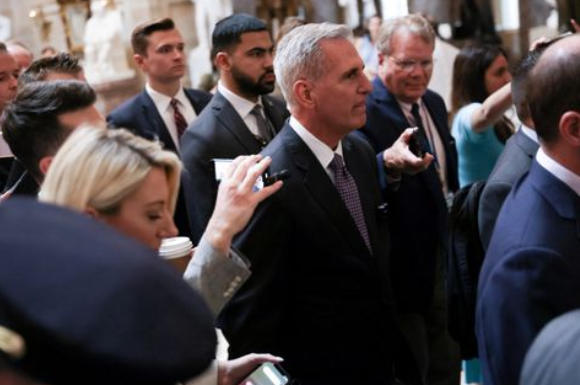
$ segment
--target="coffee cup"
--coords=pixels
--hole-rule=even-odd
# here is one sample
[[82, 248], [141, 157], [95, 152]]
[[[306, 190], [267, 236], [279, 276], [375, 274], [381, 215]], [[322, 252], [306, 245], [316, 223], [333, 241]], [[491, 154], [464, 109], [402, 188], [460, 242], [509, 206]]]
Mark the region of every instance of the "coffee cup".
[[162, 241], [159, 251], [159, 256], [177, 269], [180, 273], [184, 273], [191, 258], [192, 254], [193, 245], [191, 241], [188, 237], [173, 237], [171, 238], [167, 238]]

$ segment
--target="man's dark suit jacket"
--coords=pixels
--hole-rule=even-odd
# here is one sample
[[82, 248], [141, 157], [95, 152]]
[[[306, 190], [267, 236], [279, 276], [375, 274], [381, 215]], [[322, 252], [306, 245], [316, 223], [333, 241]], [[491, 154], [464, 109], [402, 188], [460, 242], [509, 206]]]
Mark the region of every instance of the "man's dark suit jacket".
[[0, 191], [3, 191], [4, 189], [7, 185], [10, 179], [10, 175], [12, 167], [14, 161], [14, 157], [0, 157]]
[[[107, 122], [109, 126], [116, 128], [125, 128], [137, 135], [152, 140], [158, 140], [164, 144], [164, 148], [177, 153], [177, 149], [169, 132], [151, 97], [144, 91], [125, 102], [118, 107], [107, 116]], [[186, 95], [198, 116], [209, 102], [213, 96], [206, 92], [192, 89], [184, 89]]]
[[259, 206], [247, 228], [237, 238], [235, 244], [252, 262], [252, 275], [229, 302], [222, 314], [219, 324], [230, 344], [230, 357], [234, 358], [250, 352], [265, 351], [285, 357], [284, 365], [291, 375], [301, 380], [303, 384], [389, 384], [392, 341], [392, 301], [389, 286], [388, 261], [388, 230], [385, 219], [377, 213], [381, 200], [374, 152], [365, 141], [351, 134], [342, 141], [345, 162], [357, 184], [373, 251], [372, 256], [332, 181], [315, 156], [287, 123], [283, 129], [262, 153], [273, 157], [270, 169], [274, 172], [289, 170], [290, 178], [284, 182], [282, 189]]
[[[254, 137], [232, 105], [224, 96], [217, 92], [208, 106], [188, 128], [182, 138], [181, 145], [182, 158], [185, 169], [183, 183], [187, 204], [191, 230], [194, 243], [199, 241], [213, 211], [217, 194], [217, 186], [212, 159], [218, 158], [231, 159], [241, 155], [258, 154], [262, 149], [260, 143]], [[273, 98], [265, 96], [263, 98], [264, 110], [276, 133], [280, 130], [288, 116], [288, 112], [282, 102]]]
[[491, 238], [497, 217], [504, 202], [512, 187], [517, 181], [522, 176], [529, 171], [534, 157], [539, 147], [538, 143], [530, 138], [520, 129], [513, 137], [509, 139], [503, 151], [486, 183], [480, 199], [478, 217], [479, 232], [483, 246], [487, 249]]
[[[166, 126], [153, 101], [145, 90], [128, 100], [118, 107], [107, 116], [107, 124], [113, 128], [125, 128], [137, 135], [150, 140], [159, 141], [163, 144], [165, 149], [172, 151], [179, 154], [172, 138]], [[183, 188], [180, 188], [174, 218], [177, 227], [181, 235], [191, 236], [191, 231], [189, 227], [188, 211], [183, 193]], [[212, 95], [206, 92], [192, 89], [184, 89], [186, 95], [193, 107], [198, 117], [206, 105], [211, 101]], [[182, 186], [184, 182], [182, 177]]]
[[508, 196], [499, 215], [480, 275], [476, 316], [476, 327], [484, 384], [491, 385], [518, 384], [525, 354], [542, 327], [554, 318], [566, 312], [580, 307], [580, 212], [580, 197], [570, 188], [534, 161], [528, 175], [517, 182]]
[[[391, 270], [394, 293], [399, 310], [420, 311], [430, 304], [433, 294], [437, 254], [447, 243], [447, 223], [448, 213], [440, 182], [434, 164], [428, 170], [413, 176], [404, 176], [399, 189], [388, 193], [386, 198], [389, 204], [389, 222], [392, 239], [391, 257]], [[372, 92], [367, 98], [367, 123], [360, 131], [374, 148], [379, 163], [382, 167], [382, 152], [393, 144], [407, 127], [411, 126], [397, 101], [378, 77], [374, 79]], [[447, 121], [447, 112], [442, 97], [428, 90], [422, 99], [432, 118], [445, 148], [448, 186], [452, 192], [458, 188], [457, 169], [457, 156], [454, 142], [450, 134]]]
[[10, 196], [24, 195], [36, 197], [39, 191], [40, 187], [38, 183], [33, 176], [29, 173], [27, 169], [18, 159], [14, 158], [10, 168], [7, 181], [2, 193], [10, 192]]

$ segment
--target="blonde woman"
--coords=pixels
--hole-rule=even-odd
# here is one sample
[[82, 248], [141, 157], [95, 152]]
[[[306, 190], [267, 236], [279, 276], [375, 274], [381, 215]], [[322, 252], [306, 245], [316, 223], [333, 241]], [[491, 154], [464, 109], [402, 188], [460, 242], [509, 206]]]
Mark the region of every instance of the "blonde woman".
[[[177, 236], [177, 230], [172, 219], [178, 190], [181, 170], [180, 161], [174, 153], [162, 149], [160, 145], [136, 136], [125, 130], [106, 130], [87, 126], [75, 130], [58, 152], [50, 166], [39, 195], [40, 200], [67, 207], [87, 214], [112, 226], [121, 232], [157, 250], [163, 238]], [[278, 190], [283, 185], [280, 181], [257, 192], [252, 190], [256, 180], [264, 172], [270, 163], [270, 159], [256, 155], [236, 158], [220, 184], [215, 211], [202, 238], [186, 274], [186, 280], [200, 291], [216, 315], [227, 300], [223, 294], [231, 285], [232, 277], [238, 282], [241, 277], [248, 278], [249, 271], [242, 257], [230, 250], [231, 238], [247, 224], [257, 204]], [[251, 354], [235, 360], [219, 363], [218, 368], [218, 384], [236, 384], [257, 364], [265, 361], [278, 362], [282, 359], [269, 355]]]
[[[136, 136], [125, 130], [104, 130], [91, 127], [84, 127], [76, 130], [60, 149], [50, 166], [40, 193], [40, 200], [71, 208], [85, 213], [114, 227], [157, 251], [163, 238], [177, 236], [177, 230], [172, 220], [178, 190], [181, 167], [180, 161], [174, 153], [162, 149], [160, 145]], [[223, 294], [232, 284], [228, 278], [233, 276], [238, 285], [249, 276], [249, 271], [242, 257], [231, 251], [230, 247], [233, 236], [246, 225], [257, 204], [281, 188], [281, 181], [256, 192], [252, 189], [257, 177], [263, 173], [270, 163], [269, 157], [260, 161], [260, 156], [237, 157], [220, 185], [215, 211], [186, 273], [186, 279], [203, 294], [216, 315], [227, 300]]]

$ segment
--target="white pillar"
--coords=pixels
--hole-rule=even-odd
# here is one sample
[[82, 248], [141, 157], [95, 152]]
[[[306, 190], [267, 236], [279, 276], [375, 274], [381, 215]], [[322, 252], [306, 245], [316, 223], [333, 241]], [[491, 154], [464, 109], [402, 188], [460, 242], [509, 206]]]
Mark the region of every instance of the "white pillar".
[[384, 20], [388, 19], [407, 15], [409, 13], [408, 4], [408, 0], [381, 0], [382, 14]]
[[519, 5], [518, 1], [510, 1], [494, 0], [494, 7], [496, 23], [496, 30], [514, 30], [519, 29], [520, 24], [519, 21]]

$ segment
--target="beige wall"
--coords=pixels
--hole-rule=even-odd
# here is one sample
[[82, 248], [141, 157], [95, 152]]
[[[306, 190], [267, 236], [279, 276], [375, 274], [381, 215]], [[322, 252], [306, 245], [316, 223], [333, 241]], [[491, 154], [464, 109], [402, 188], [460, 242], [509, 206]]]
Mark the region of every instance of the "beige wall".
[[[58, 6], [56, 0], [1, 0], [0, 5], [0, 14], [7, 16], [12, 20], [12, 38], [20, 40], [29, 46], [35, 54], [39, 56], [42, 46], [51, 45], [60, 50], [67, 50], [66, 40]], [[194, 24], [193, 4], [190, 0], [115, 0], [117, 8], [121, 9], [124, 21], [127, 45], [129, 47], [129, 36], [132, 29], [141, 21], [156, 17], [167, 16], [173, 17], [180, 26], [188, 44], [193, 44], [195, 40], [195, 28], [189, 28]], [[42, 39], [40, 25], [28, 17], [29, 12], [37, 6], [43, 10], [46, 21], [50, 23], [50, 34], [46, 39]]]

